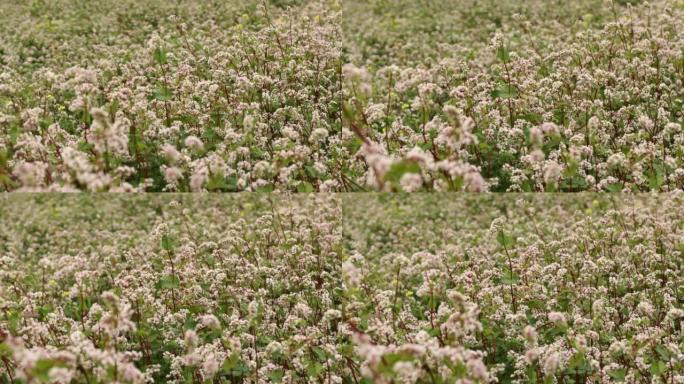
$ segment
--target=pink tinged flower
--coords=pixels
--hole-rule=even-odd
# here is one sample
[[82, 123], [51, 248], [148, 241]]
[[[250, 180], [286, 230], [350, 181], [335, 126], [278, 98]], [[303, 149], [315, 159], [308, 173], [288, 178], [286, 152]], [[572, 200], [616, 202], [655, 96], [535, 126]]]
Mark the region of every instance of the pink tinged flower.
[[523, 330], [523, 335], [526, 341], [530, 344], [534, 345], [537, 341], [537, 333], [534, 327], [527, 325]]
[[222, 328], [220, 322], [217, 317], [211, 314], [207, 314], [200, 317], [200, 324], [202, 328], [214, 329], [214, 330]]
[[486, 192], [488, 188], [487, 183], [479, 172], [475, 171], [472, 171], [465, 174], [464, 179], [464, 186], [466, 191], [471, 192]]
[[486, 367], [480, 358], [472, 358], [467, 363], [467, 368], [470, 375], [473, 379], [486, 381], [488, 379], [489, 375]]
[[219, 363], [214, 354], [213, 353], [206, 356], [204, 361], [202, 365], [202, 370], [204, 379], [207, 380], [211, 379], [218, 372], [219, 368]]
[[405, 192], [414, 192], [419, 190], [423, 186], [423, 181], [422, 177], [418, 174], [409, 172], [403, 175], [400, 180], [400, 184], [402, 188]]
[[539, 352], [538, 348], [532, 348], [528, 350], [527, 350], [524, 357], [527, 364], [531, 364], [537, 360], [539, 356]]
[[170, 144], [164, 144], [162, 147], [162, 153], [164, 157], [168, 162], [172, 164], [175, 163], [180, 160], [181, 156], [180, 152], [176, 149], [176, 147]]
[[362, 273], [360, 269], [356, 267], [352, 261], [348, 260], [342, 264], [342, 274], [345, 280], [352, 286], [357, 286], [361, 281], [362, 277]]
[[555, 183], [559, 179], [561, 175], [562, 169], [561, 165], [555, 161], [551, 160], [546, 162], [543, 171], [543, 178], [546, 183]]
[[203, 147], [203, 142], [198, 137], [191, 135], [186, 138], [184, 142], [185, 146], [191, 149], [196, 150], [201, 150]]
[[560, 361], [560, 357], [558, 353], [557, 352], [553, 352], [544, 359], [543, 368], [545, 374], [549, 375], [553, 375], [557, 370], [559, 366]]
[[559, 312], [550, 312], [548, 315], [548, 320], [557, 326], [565, 326], [566, 324], [566, 320], [564, 314], [563, 314]]
[[60, 384], [66, 384], [70, 383], [73, 377], [73, 372], [71, 369], [59, 367], [52, 367], [48, 372], [48, 376], [51, 383]]
[[142, 374], [135, 365], [130, 363], [125, 363], [120, 369], [122, 376], [125, 381], [135, 383], [139, 383], [143, 382], [143, 376]]
[[541, 125], [541, 129], [544, 134], [549, 135], [557, 135], [559, 134], [559, 130], [558, 126], [554, 123], [550, 122], [546, 122]]
[[201, 191], [204, 184], [208, 179], [208, 173], [205, 167], [201, 169], [196, 171], [195, 171], [191, 177], [190, 182], [190, 187], [193, 192]]
[[192, 350], [197, 347], [199, 339], [198, 336], [194, 330], [188, 330], [185, 332], [184, 339], [184, 343], [187, 350]]
[[168, 168], [164, 168], [164, 177], [165, 181], [169, 184], [175, 184], [180, 180], [183, 178], [183, 174], [181, 170], [179, 168], [175, 167], [166, 167]]

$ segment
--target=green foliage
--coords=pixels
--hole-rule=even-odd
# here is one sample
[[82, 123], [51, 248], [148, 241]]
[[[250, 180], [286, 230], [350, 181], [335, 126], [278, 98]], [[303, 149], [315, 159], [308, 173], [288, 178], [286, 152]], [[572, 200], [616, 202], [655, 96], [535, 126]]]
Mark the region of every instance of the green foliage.
[[160, 84], [155, 91], [153, 95], [154, 99], [162, 101], [168, 101], [172, 99], [172, 92], [169, 88], [164, 85]]
[[384, 177], [385, 181], [398, 185], [401, 179], [405, 174], [410, 173], [420, 173], [420, 167], [417, 163], [410, 161], [402, 161], [397, 163], [394, 163], [386, 173]]
[[180, 287], [180, 281], [178, 277], [174, 275], [169, 275], [161, 278], [159, 280], [156, 284], [155, 287], [162, 290], [169, 289], [175, 289]]
[[518, 92], [515, 86], [508, 84], [503, 84], [489, 94], [495, 99], [501, 98], [502, 99], [512, 99], [517, 98]]
[[168, 63], [167, 52], [163, 47], [159, 47], [154, 50], [153, 54], [153, 58], [156, 63], [160, 65], [163, 65]]

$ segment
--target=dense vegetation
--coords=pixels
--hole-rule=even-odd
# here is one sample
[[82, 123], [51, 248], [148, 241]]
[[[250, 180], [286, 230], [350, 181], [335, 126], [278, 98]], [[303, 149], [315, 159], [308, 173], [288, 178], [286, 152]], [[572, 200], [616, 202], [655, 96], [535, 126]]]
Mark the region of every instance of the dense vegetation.
[[684, 4], [681, 0], [631, 1], [455, 1], [358, 0], [178, 2], [160, 0], [142, 2], [122, 1], [111, 7], [98, 2], [36, 1], [7, 4], [0, 21], [0, 188], [6, 190], [173, 191], [512, 191], [671, 191], [684, 187], [683, 147], [684, 57]]
[[0, 383], [141, 383], [145, 382], [340, 383], [684, 383], [684, 262], [684, 201], [682, 196], [539, 195], [451, 195], [447, 194], [306, 196], [246, 194], [229, 196], [157, 195], [144, 198], [83, 196], [6, 196], [0, 202]]

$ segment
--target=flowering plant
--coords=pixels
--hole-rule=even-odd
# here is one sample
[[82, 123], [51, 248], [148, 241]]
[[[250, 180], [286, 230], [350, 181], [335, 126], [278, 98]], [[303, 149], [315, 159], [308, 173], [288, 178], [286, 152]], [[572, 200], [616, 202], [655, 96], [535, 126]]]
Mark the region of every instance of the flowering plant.
[[541, 383], [619, 382], [684, 383], [684, 349], [683, 196], [534, 195], [455, 195], [448, 194], [307, 196], [244, 194], [225, 197], [189, 195], [119, 196], [103, 199], [93, 195], [23, 197], [15, 194], [0, 198], [0, 377], [2, 383], [172, 382], [181, 383]]

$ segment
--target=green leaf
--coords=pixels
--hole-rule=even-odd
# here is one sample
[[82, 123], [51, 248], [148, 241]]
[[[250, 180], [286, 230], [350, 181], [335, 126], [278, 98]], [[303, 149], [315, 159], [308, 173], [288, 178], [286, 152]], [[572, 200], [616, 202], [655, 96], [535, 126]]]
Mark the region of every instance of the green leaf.
[[0, 343], [0, 357], [3, 357], [10, 356], [12, 352], [11, 351], [10, 347], [5, 343]]
[[403, 361], [410, 361], [414, 360], [414, 357], [408, 354], [404, 353], [387, 353], [382, 356], [382, 362], [379, 368], [380, 372], [384, 374], [390, 376], [395, 374], [393, 368], [396, 363]]
[[496, 54], [497, 58], [502, 62], [508, 62], [510, 59], [510, 53], [507, 47], [503, 45], [502, 45], [498, 47]]
[[661, 164], [656, 164], [653, 168], [648, 174], [649, 187], [653, 190], [660, 190], [665, 181], [664, 174], [664, 166]]
[[206, 188], [211, 191], [219, 190], [225, 187], [226, 185], [223, 175], [219, 174], [212, 174], [209, 178], [206, 185]]
[[229, 371], [233, 369], [237, 364], [240, 359], [238, 354], [237, 353], [233, 353], [233, 354], [224, 360], [222, 367], [223, 370]]
[[513, 237], [506, 234], [502, 231], [498, 231], [500, 232], [497, 235], [497, 240], [498, 242], [502, 247], [509, 248], [515, 244], [515, 240]]
[[32, 374], [40, 379], [45, 382], [49, 381], [49, 371], [54, 367], [63, 367], [67, 364], [51, 359], [39, 359], [35, 364], [32, 370]]
[[508, 99], [512, 99], [517, 97], [518, 93], [517, 88], [510, 84], [503, 84], [489, 94], [495, 99], [497, 98]]
[[588, 365], [586, 360], [585, 353], [579, 352], [573, 355], [569, 360], [567, 365], [570, 370], [575, 371], [586, 372], [588, 368]]
[[205, 147], [212, 146], [212, 147], [216, 146], [214, 144], [222, 140], [221, 138], [211, 126], [207, 126], [209, 127], [206, 127], [202, 135], [202, 137], [207, 145], [205, 145]]
[[320, 375], [324, 370], [324, 366], [318, 362], [310, 362], [307, 366], [307, 372], [308, 376], [312, 377], [316, 377]]
[[527, 367], [527, 378], [529, 383], [533, 384], [537, 383], [537, 381], [538, 379], [536, 370], [534, 366], [531, 365]]
[[404, 174], [409, 173], [420, 173], [420, 167], [416, 162], [404, 160], [393, 164], [385, 175], [384, 180], [397, 184], [398, 184]]
[[667, 366], [665, 362], [658, 360], [656, 360], [651, 364], [650, 369], [651, 374], [655, 376], [659, 376], [666, 372], [667, 370]]
[[256, 190], [257, 192], [266, 193], [272, 192], [274, 189], [274, 185], [270, 183], [263, 185], [256, 188]]
[[354, 137], [346, 143], [346, 146], [349, 152], [353, 154], [357, 153], [361, 147], [363, 143], [361, 139], [357, 137]]
[[39, 319], [44, 322], [46, 318], [52, 311], [53, 310], [51, 306], [42, 306], [38, 308]]
[[314, 192], [315, 189], [313, 185], [309, 182], [304, 181], [306, 182], [301, 182], [297, 187], [297, 191], [301, 193], [309, 193]]
[[162, 249], [168, 251], [172, 250], [174, 246], [173, 241], [169, 235], [165, 234], [163, 234], [161, 240], [161, 245]]
[[571, 178], [576, 175], [577, 172], [580, 165], [574, 160], [571, 159], [567, 161], [567, 165], [562, 175], [566, 178]]
[[77, 145], [77, 147], [80, 151], [85, 152], [90, 152], [94, 147], [94, 145], [85, 141], [79, 141]]
[[621, 192], [624, 188], [624, 184], [622, 183], [615, 183], [608, 185], [606, 188], [607, 191], [613, 193], [617, 193]]
[[610, 371], [609, 370], [608, 375], [617, 382], [621, 382], [624, 381], [627, 373], [627, 369], [621, 368], [616, 370]]
[[237, 184], [238, 180], [236, 176], [225, 177], [221, 174], [211, 174], [207, 182], [206, 186], [209, 191], [225, 191], [234, 192], [238, 190]]
[[14, 146], [17, 142], [18, 138], [22, 131], [21, 127], [17, 125], [12, 125], [10, 128], [9, 133], [10, 141]]
[[355, 113], [354, 109], [349, 103], [345, 102], [344, 102], [342, 106], [342, 108], [343, 116], [346, 121], [354, 121], [355, 117]]
[[156, 285], [157, 290], [158, 289], [170, 289], [179, 288], [180, 286], [180, 281], [178, 277], [174, 275], [168, 275], [161, 278], [160, 278]]
[[245, 376], [246, 374], [250, 372], [249, 368], [240, 358], [239, 353], [234, 353], [224, 361], [222, 368], [224, 372], [233, 377], [237, 377], [237, 378]]
[[569, 190], [575, 191], [580, 190], [584, 190], [588, 186], [587, 182], [585, 178], [579, 175], [575, 175], [562, 181], [562, 188]]
[[166, 64], [167, 62], [167, 53], [165, 49], [161, 47], [157, 47], [153, 53], [153, 57], [154, 61], [158, 63], [160, 65]]
[[505, 285], [514, 285], [518, 283], [520, 281], [520, 277], [515, 272], [507, 270], [506, 269], [504, 273], [500, 278], [500, 282]]
[[306, 174], [311, 178], [318, 178], [319, 176], [319, 172], [312, 166], [310, 165], [306, 165], [305, 168]]
[[267, 374], [267, 377], [272, 381], [270, 382], [279, 383], [281, 382], [283, 377], [284, 377], [284, 373], [282, 369], [277, 369], [273, 371], [272, 371]]
[[171, 90], [164, 85], [159, 85], [155, 91], [153, 97], [158, 100], [162, 101], [166, 101], [171, 100], [172, 96], [173, 96]]
[[8, 175], [4, 174], [0, 174], [0, 186], [4, 186], [6, 190], [8, 190], [14, 187], [15, 183]]
[[671, 356], [671, 352], [664, 346], [662, 345], [658, 345], [655, 349], [658, 354], [662, 360], [668, 361], [669, 360]]
[[328, 357], [328, 355], [326, 351], [320, 347], [316, 346], [317, 347], [313, 347], [312, 349], [318, 360], [318, 361], [323, 362], [327, 361]]

